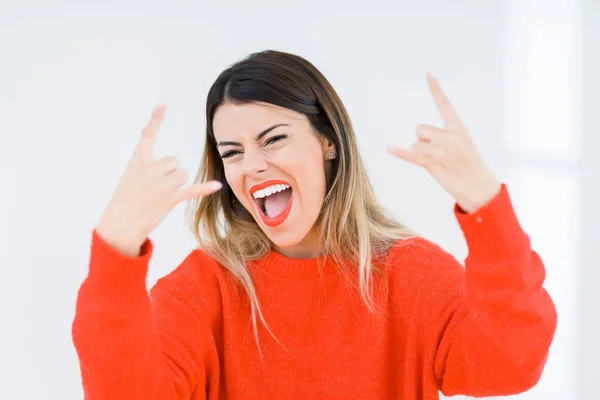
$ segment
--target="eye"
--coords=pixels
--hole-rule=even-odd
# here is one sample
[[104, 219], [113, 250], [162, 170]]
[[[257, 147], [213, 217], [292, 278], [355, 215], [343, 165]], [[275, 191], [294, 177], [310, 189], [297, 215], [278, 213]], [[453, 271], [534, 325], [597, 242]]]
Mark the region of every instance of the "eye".
[[272, 137], [265, 142], [263, 146], [266, 146], [272, 144], [288, 137], [284, 134], [281, 135], [279, 135]]
[[231, 150], [233, 151], [229, 151], [221, 155], [221, 158], [224, 159], [240, 154], [241, 154], [241, 152], [237, 150]]

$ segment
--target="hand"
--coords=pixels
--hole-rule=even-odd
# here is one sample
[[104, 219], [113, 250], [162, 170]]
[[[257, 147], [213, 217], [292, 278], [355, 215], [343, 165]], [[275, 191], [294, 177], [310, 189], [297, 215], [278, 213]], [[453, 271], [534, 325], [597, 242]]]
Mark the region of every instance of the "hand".
[[213, 181], [192, 185], [186, 188], [180, 188], [188, 181], [188, 174], [183, 170], [179, 169], [179, 163], [177, 157], [169, 156], [157, 161], [153, 159], [153, 148], [166, 111], [165, 106], [159, 106], [154, 111], [149, 122], [143, 130], [135, 151], [115, 191], [111, 200], [96, 229], [99, 236], [117, 250], [128, 256], [138, 256], [142, 245], [150, 233], [180, 201], [211, 194], [221, 188], [221, 182]]
[[389, 145], [388, 150], [392, 155], [425, 168], [444, 189], [454, 198], [461, 209], [468, 213], [472, 213], [490, 201], [500, 191], [501, 185], [486, 166], [467, 129], [461, 121], [449, 100], [444, 94], [438, 81], [433, 75], [427, 74], [427, 82], [437, 107], [444, 121], [444, 127], [440, 128], [429, 125], [419, 125], [416, 130], [418, 140], [412, 145], [411, 149], [405, 149]]

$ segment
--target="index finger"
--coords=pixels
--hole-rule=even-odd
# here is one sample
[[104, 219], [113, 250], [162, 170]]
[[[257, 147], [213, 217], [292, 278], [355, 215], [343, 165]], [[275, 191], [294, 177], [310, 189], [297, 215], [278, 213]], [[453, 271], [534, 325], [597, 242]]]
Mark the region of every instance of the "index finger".
[[457, 113], [448, 98], [444, 93], [438, 80], [433, 74], [427, 72], [427, 82], [437, 107], [441, 115], [445, 125], [448, 129], [456, 131], [462, 131], [464, 127]]
[[163, 122], [166, 111], [166, 106], [161, 104], [156, 107], [155, 108], [150, 118], [142, 132], [135, 152], [136, 156], [148, 159], [152, 158], [152, 151], [159, 130]]

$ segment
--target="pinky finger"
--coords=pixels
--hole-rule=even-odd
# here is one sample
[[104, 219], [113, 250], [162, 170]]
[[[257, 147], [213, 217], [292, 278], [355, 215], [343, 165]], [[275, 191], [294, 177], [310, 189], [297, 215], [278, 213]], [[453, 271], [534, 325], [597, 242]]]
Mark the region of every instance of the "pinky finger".
[[388, 146], [387, 151], [394, 156], [416, 165], [420, 166], [425, 167], [427, 162], [427, 156], [423, 153], [419, 151], [412, 149], [411, 150], [402, 148], [395, 146]]

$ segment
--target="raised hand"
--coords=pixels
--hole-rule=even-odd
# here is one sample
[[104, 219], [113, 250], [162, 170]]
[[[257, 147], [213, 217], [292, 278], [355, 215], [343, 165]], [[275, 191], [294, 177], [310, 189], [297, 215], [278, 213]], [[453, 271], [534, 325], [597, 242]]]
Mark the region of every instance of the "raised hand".
[[438, 81], [433, 75], [427, 74], [427, 82], [436, 105], [444, 121], [444, 128], [424, 124], [417, 126], [417, 140], [409, 150], [395, 146], [388, 146], [388, 151], [394, 156], [425, 168], [434, 178], [456, 201], [460, 208], [468, 213], [472, 213], [487, 203], [499, 192], [501, 185], [485, 164], [467, 129], [460, 119], [449, 100], [444, 94]]
[[189, 179], [186, 171], [179, 169], [179, 161], [174, 155], [154, 161], [153, 150], [157, 135], [167, 110], [164, 106], [159, 106], [154, 111], [147, 125], [143, 130], [135, 151], [96, 229], [98, 235], [117, 250], [128, 256], [135, 256], [139, 254], [140, 248], [150, 233], [180, 201], [211, 194], [221, 188], [221, 182], [213, 181], [182, 187]]

